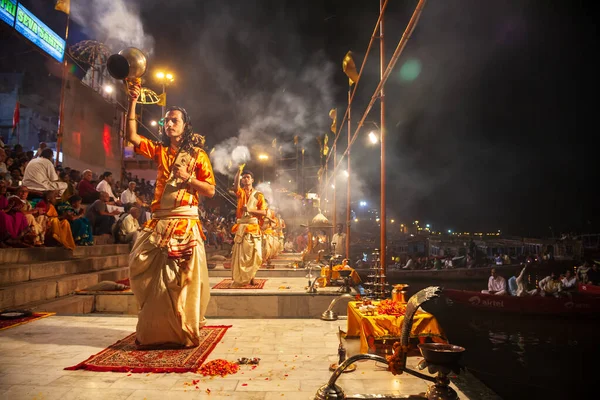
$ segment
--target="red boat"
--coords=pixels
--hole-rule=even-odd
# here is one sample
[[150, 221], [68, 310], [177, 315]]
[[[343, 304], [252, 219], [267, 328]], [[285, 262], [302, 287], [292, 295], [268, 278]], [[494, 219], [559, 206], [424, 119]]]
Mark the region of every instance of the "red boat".
[[579, 292], [588, 294], [599, 295], [600, 297], [600, 286], [594, 285], [583, 284], [579, 284], [578, 287]]
[[600, 296], [574, 292], [571, 298], [565, 296], [558, 298], [551, 296], [535, 296], [519, 297], [507, 295], [496, 295], [484, 294], [479, 292], [449, 289], [444, 289], [443, 293], [446, 297], [449, 305], [457, 304], [483, 310], [522, 314], [554, 315], [559, 316], [567, 316], [571, 315], [600, 317]]

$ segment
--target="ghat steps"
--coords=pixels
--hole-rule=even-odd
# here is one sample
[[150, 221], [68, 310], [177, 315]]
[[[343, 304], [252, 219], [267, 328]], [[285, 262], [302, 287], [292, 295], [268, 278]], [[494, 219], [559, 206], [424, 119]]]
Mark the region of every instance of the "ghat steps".
[[[138, 305], [131, 291], [119, 292], [85, 291], [81, 290], [102, 281], [116, 281], [128, 277], [128, 245], [105, 244], [86, 247], [78, 247], [72, 252], [62, 248], [0, 249], [0, 310], [15, 309], [26, 309], [55, 312], [59, 314], [84, 314], [94, 312], [137, 315]], [[211, 300], [207, 313], [208, 317], [253, 318], [297, 318], [318, 317], [340, 293], [337, 287], [318, 289], [317, 293], [305, 293], [308, 282], [306, 270], [295, 267], [302, 256], [297, 253], [283, 253], [271, 261], [271, 268], [261, 268], [255, 277], [267, 280], [263, 289], [211, 289]], [[228, 260], [222, 261], [209, 261], [209, 272], [211, 288], [224, 279], [231, 278], [231, 270], [227, 268]], [[344, 299], [335, 309], [343, 313], [348, 300]], [[207, 248], [209, 259], [211, 251]]]
[[74, 296], [76, 291], [105, 280], [116, 281], [128, 277], [128, 263], [129, 245], [100, 244], [98, 245], [77, 247], [73, 252], [62, 248], [12, 248], [0, 250], [0, 310], [13, 309], [28, 309], [61, 313], [88, 313], [94, 310], [94, 296]]

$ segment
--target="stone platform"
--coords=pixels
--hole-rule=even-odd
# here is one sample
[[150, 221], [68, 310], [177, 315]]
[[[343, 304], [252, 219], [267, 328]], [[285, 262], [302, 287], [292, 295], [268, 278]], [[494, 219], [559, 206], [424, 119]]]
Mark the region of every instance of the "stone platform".
[[[334, 299], [340, 296], [339, 287], [333, 287], [319, 288], [316, 294], [305, 293], [308, 282], [307, 278], [289, 277], [268, 277], [263, 289], [211, 289], [211, 298], [207, 312], [207, 317], [232, 318], [318, 318], [329, 306]], [[137, 315], [138, 306], [132, 292], [89, 292], [81, 293], [87, 296], [95, 296], [95, 311], [101, 313], [109, 313]], [[335, 311], [342, 315], [346, 315], [347, 302], [352, 298], [342, 298], [335, 306]], [[210, 276], [210, 283], [211, 288], [221, 282], [226, 277]], [[302, 275], [307, 274], [302, 269]]]
[[[76, 316], [53, 316], [2, 331], [0, 338], [0, 399], [87, 400], [193, 400], [202, 399], [223, 400], [227, 399], [280, 400], [313, 399], [319, 387], [326, 383], [330, 376], [329, 365], [337, 362], [338, 328], [345, 329], [346, 321], [329, 322], [303, 319], [209, 319], [209, 325], [233, 325], [206, 360], [223, 359], [233, 362], [242, 357], [260, 357], [260, 365], [253, 369], [249, 366], [242, 366], [237, 374], [224, 377], [206, 378], [194, 373], [136, 374], [110, 372], [64, 371], [65, 367], [77, 364], [135, 331], [137, 320], [135, 316], [80, 315]], [[385, 370], [385, 366], [369, 361], [357, 362], [357, 371], [340, 376], [337, 382], [347, 395], [362, 393], [396, 395], [417, 394], [426, 390], [430, 383], [407, 374], [395, 376]], [[466, 390], [478, 386], [461, 380], [460, 387], [453, 386], [461, 399], [467, 399]], [[488, 392], [477, 392], [469, 398], [494, 400], [498, 398]], [[345, 342], [350, 357], [357, 346], [356, 341]], [[414, 369], [421, 357], [409, 357], [407, 366]]]
[[[307, 272], [304, 268], [295, 268], [283, 267], [274, 265], [274, 268], [270, 269], [263, 268], [259, 269], [256, 276], [259, 278], [278, 277], [302, 277], [306, 276]], [[231, 269], [226, 269], [221, 266], [217, 266], [215, 269], [209, 270], [209, 275], [212, 277], [222, 277], [227, 278], [232, 276]], [[313, 274], [317, 273], [315, 271]]]
[[[340, 294], [338, 287], [318, 288], [317, 293], [305, 293], [308, 282], [305, 269], [289, 268], [300, 259], [298, 254], [282, 255], [272, 263], [275, 269], [260, 269], [257, 278], [268, 279], [263, 289], [212, 289], [208, 312], [208, 325], [233, 325], [206, 361], [222, 358], [233, 362], [242, 357], [260, 357], [259, 367], [242, 366], [238, 374], [207, 379], [195, 373], [177, 374], [137, 374], [83, 371], [64, 371], [65, 367], [75, 365], [135, 331], [138, 308], [132, 292], [75, 292], [101, 280], [117, 280], [128, 276], [127, 259], [128, 247], [119, 244], [76, 249], [72, 254], [61, 249], [28, 249], [0, 250], [0, 303], [7, 307], [20, 307], [66, 314], [53, 316], [2, 331], [0, 337], [0, 398], [17, 399], [74, 400], [78, 399], [179, 400], [208, 398], [213, 400], [234, 399], [270, 400], [275, 399], [313, 399], [318, 388], [327, 382], [330, 376], [329, 365], [337, 361], [338, 329], [346, 330], [345, 314], [349, 297], [341, 299], [333, 309], [341, 316], [339, 321], [325, 322], [318, 318]], [[342, 375], [337, 382], [348, 396], [354, 394], [407, 395], [425, 392], [428, 382], [406, 374], [395, 376], [385, 370], [385, 366], [366, 361], [357, 363], [357, 371]], [[453, 386], [461, 398], [497, 399], [468, 372], [460, 376], [459, 387]], [[209, 271], [211, 288], [232, 274], [219, 262], [217, 267]], [[357, 339], [344, 341], [349, 357], [357, 352], [360, 345]], [[414, 370], [421, 357], [409, 357], [407, 365]]]

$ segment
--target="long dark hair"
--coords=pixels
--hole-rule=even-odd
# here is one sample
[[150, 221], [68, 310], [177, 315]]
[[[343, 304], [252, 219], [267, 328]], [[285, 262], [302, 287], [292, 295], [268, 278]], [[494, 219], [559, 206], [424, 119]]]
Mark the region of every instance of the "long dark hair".
[[[165, 115], [172, 111], [179, 111], [182, 115], [183, 121], [185, 125], [182, 136], [183, 136], [181, 148], [181, 151], [187, 152], [188, 154], [192, 154], [195, 147], [202, 148], [204, 147], [205, 140], [204, 136], [193, 132], [193, 128], [189, 117], [186, 110], [182, 107], [175, 106], [171, 106], [166, 111]], [[162, 142], [163, 146], [168, 147], [170, 146], [170, 138], [166, 133], [165, 125], [163, 124], [161, 129], [163, 136]]]

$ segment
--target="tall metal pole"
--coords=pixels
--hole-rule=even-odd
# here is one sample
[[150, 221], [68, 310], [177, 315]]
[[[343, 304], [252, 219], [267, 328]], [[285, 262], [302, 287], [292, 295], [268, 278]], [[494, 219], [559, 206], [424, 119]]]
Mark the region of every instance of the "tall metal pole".
[[302, 178], [301, 185], [301, 193], [304, 197], [305, 195], [305, 171], [304, 156], [305, 150], [303, 147], [301, 151], [302, 156], [301, 161], [301, 180]]
[[300, 192], [300, 177], [299, 154], [298, 138], [297, 136], [293, 139], [295, 140], [296, 154], [296, 193]]
[[347, 170], [348, 176], [347, 185], [346, 220], [346, 248], [345, 250], [346, 256], [349, 260], [350, 254], [350, 246], [351, 224], [350, 219], [351, 211], [350, 207], [351, 201], [351, 181], [350, 177], [351, 169], [351, 161], [350, 157], [351, 143], [351, 99], [352, 101], [351, 92], [351, 85], [349, 85], [348, 94], [348, 138], [347, 161]]
[[[387, 245], [386, 234], [386, 224], [387, 220], [386, 213], [386, 179], [385, 156], [385, 137], [386, 133], [385, 116], [385, 100], [384, 87], [382, 84], [380, 91], [380, 125], [381, 129], [380, 136], [380, 150], [381, 154], [380, 159], [380, 242], [380, 253], [383, 276], [386, 276], [387, 262], [387, 255], [386, 249]], [[385, 61], [384, 32], [384, 25], [383, 8], [384, 0], [380, 0], [380, 26], [380, 33], [379, 37], [380, 41], [380, 79], [383, 80], [385, 70], [386, 66]], [[385, 277], [381, 277], [381, 284], [385, 284]], [[381, 288], [385, 291], [385, 287]]]
[[[337, 189], [335, 186], [335, 169], [332, 172], [332, 180], [333, 184], [332, 197], [333, 206], [332, 208], [333, 212], [332, 221], [334, 229], [338, 228], [337, 227], [337, 206], [336, 193]], [[335, 140], [332, 148], [333, 154], [333, 164], [335, 168], [337, 161], [336, 150], [336, 142]], [[328, 183], [328, 179], [325, 180], [325, 185], [329, 184]], [[327, 159], [326, 164], [327, 166]]]
[[164, 102], [162, 106], [161, 107], [161, 119], [164, 118], [165, 114], [166, 106], [166, 86], [163, 80], [162, 87], [162, 92], [164, 100]]
[[[64, 129], [64, 111], [65, 99], [66, 85], [68, 70], [68, 66], [67, 59], [65, 54], [63, 63], [61, 89], [59, 109], [58, 131], [57, 136], [56, 151], [55, 166], [57, 166], [59, 162], [59, 156], [61, 149], [63, 137]], [[65, 35], [65, 45], [68, 40], [69, 30], [70, 14], [67, 14], [66, 26]], [[92, 83], [93, 86], [93, 80]]]

